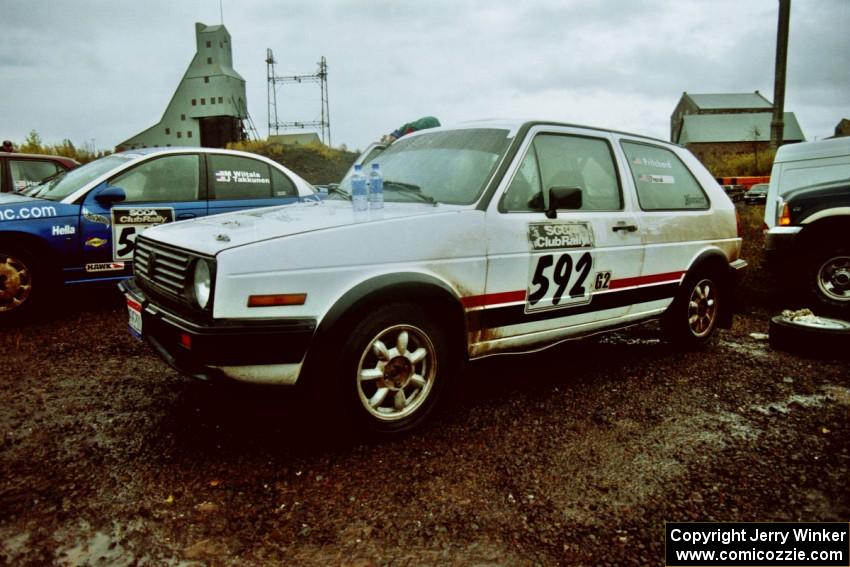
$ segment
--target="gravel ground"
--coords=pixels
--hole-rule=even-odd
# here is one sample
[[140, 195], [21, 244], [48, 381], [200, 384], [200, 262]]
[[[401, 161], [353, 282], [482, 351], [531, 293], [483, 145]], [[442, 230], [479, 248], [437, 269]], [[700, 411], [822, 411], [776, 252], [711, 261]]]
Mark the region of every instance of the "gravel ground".
[[7, 376], [0, 384], [0, 559], [4, 564], [115, 565], [662, 565], [664, 521], [847, 521], [850, 516], [850, 372], [846, 360], [820, 360], [771, 350], [764, 338], [775, 299], [757, 301], [764, 278], [755, 269], [734, 329], [722, 331], [704, 351], [682, 353], [659, 340], [656, 326], [644, 325], [601, 338], [576, 341], [537, 354], [484, 359], [466, 368], [455, 396], [428, 427], [393, 442], [365, 442], [337, 429], [331, 415], [325, 427], [305, 427], [322, 407], [304, 407], [286, 393], [243, 387], [212, 387], [180, 377], [128, 334], [121, 297], [110, 288], [72, 295], [70, 304], [50, 319], [0, 333]]

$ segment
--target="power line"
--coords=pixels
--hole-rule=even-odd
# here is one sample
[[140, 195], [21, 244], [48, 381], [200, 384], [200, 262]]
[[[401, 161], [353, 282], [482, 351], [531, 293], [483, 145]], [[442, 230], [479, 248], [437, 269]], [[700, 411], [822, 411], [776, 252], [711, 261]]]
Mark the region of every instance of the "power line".
[[[268, 135], [279, 134], [280, 129], [303, 129], [307, 127], [320, 127], [322, 142], [329, 146], [331, 145], [327, 76], [328, 76], [326, 58], [322, 55], [317, 73], [285, 76], [277, 76], [275, 72], [275, 60], [272, 50], [268, 47], [266, 60], [267, 68], [267, 97], [268, 119]], [[321, 119], [317, 121], [295, 121], [283, 122], [279, 121], [277, 107], [277, 84], [302, 84], [318, 83], [320, 87]]]

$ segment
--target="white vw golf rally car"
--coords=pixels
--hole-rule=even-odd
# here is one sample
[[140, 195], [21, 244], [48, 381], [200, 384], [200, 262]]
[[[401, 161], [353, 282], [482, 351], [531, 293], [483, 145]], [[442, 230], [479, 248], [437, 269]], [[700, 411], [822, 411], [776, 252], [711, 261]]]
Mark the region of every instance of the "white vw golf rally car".
[[499, 353], [531, 351], [569, 339], [659, 318], [669, 340], [695, 346], [709, 339], [717, 327], [731, 325], [734, 284], [744, 267], [734, 205], [704, 167], [686, 150], [662, 141], [625, 133], [549, 122], [489, 121], [425, 130], [401, 138], [375, 158], [384, 174], [384, 208], [353, 211], [348, 178], [325, 201], [238, 212], [150, 228], [136, 242], [134, 279], [122, 284], [128, 300], [130, 327], [176, 369], [202, 379], [226, 378], [263, 384], [311, 384], [366, 430], [388, 433], [412, 428], [428, 417], [449, 380], [458, 378], [459, 362]]

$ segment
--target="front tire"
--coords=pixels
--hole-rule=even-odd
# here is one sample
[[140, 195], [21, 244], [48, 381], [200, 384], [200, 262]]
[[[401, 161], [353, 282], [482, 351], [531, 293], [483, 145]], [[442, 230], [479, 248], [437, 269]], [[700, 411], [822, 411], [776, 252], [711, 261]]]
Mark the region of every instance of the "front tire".
[[26, 315], [32, 313], [37, 305], [39, 297], [42, 293], [41, 273], [37, 264], [32, 255], [24, 248], [0, 246], [0, 323], [18, 322]]
[[452, 359], [445, 334], [421, 307], [400, 303], [379, 307], [356, 323], [345, 340], [336, 373], [336, 381], [346, 410], [355, 423], [370, 432], [381, 434], [399, 433], [413, 429], [425, 421], [434, 409], [445, 388]]
[[662, 318], [662, 330], [668, 341], [686, 348], [694, 348], [702, 346], [710, 340], [717, 328], [724, 294], [720, 279], [713, 271], [701, 270], [686, 276], [675, 299]]

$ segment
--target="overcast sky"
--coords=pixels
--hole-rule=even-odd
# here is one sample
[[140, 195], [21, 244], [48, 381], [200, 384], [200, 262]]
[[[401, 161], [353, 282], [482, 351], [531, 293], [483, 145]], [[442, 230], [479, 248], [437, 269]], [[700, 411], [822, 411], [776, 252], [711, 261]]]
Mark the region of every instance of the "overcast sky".
[[[635, 0], [471, 1], [223, 0], [223, 21], [232, 36], [234, 67], [246, 80], [249, 112], [262, 138], [268, 134], [265, 48], [274, 49], [278, 75], [314, 73], [321, 55], [327, 58], [332, 143], [359, 149], [405, 122], [434, 114], [445, 124], [488, 117], [531, 117], [608, 127], [669, 139], [669, 117], [682, 93], [761, 92], [772, 101], [778, 0]], [[76, 144], [108, 148], [158, 122], [195, 51], [194, 23], [220, 24], [219, 0], [55, 0], [0, 0], [0, 138], [21, 142], [32, 128], [47, 142], [56, 144], [66, 137]], [[830, 136], [841, 117], [850, 117], [850, 0], [792, 0], [785, 111], [794, 111], [808, 140]], [[319, 85], [283, 86], [277, 95], [280, 121], [313, 120], [320, 118]]]

